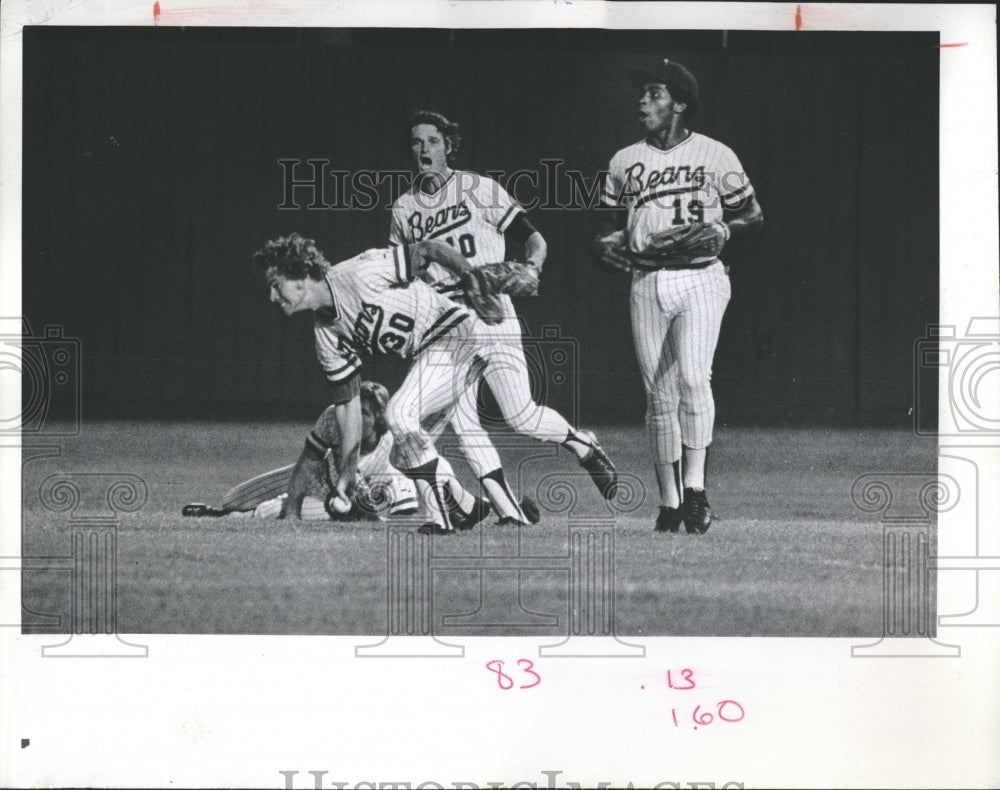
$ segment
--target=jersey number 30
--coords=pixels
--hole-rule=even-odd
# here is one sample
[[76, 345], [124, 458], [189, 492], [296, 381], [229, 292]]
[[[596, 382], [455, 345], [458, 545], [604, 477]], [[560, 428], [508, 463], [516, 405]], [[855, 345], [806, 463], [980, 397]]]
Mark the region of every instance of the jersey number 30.
[[378, 337], [378, 343], [385, 352], [399, 352], [405, 344], [408, 336], [414, 325], [413, 319], [403, 313], [394, 313], [388, 322], [388, 326], [398, 332], [383, 330]]

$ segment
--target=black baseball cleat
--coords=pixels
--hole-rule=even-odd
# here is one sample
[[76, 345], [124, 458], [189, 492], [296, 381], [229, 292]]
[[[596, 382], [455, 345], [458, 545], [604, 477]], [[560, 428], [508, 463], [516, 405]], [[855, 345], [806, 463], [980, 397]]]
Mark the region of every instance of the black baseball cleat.
[[602, 496], [607, 500], [612, 500], [617, 492], [617, 473], [613, 464], [598, 443], [595, 435], [588, 431], [579, 431], [578, 433], [587, 438], [591, 446], [590, 451], [578, 462], [589, 473]]
[[470, 512], [466, 514], [459, 512], [452, 514], [452, 520], [456, 529], [464, 531], [469, 530], [486, 518], [492, 510], [492, 506], [489, 500], [482, 498], [477, 498], [476, 502]]
[[654, 528], [654, 532], [662, 532], [677, 533], [681, 524], [683, 519], [681, 509], [664, 506], [660, 506], [659, 511]]
[[189, 517], [220, 517], [228, 515], [229, 511], [221, 509], [202, 503], [191, 503], [186, 505], [182, 509], [182, 516]]
[[686, 530], [688, 534], [702, 534], [707, 531], [712, 521], [712, 512], [708, 503], [706, 491], [703, 489], [685, 488], [681, 510]]
[[540, 509], [536, 502], [529, 497], [525, 496], [521, 500], [519, 504], [522, 512], [528, 520], [531, 525], [539, 524], [541, 517]]
[[429, 522], [424, 524], [417, 529], [417, 534], [434, 535], [451, 535], [455, 534], [455, 529], [447, 529], [440, 525], [434, 522]]
[[520, 509], [526, 520], [526, 522], [512, 516], [502, 516], [496, 523], [497, 527], [519, 526], [524, 527], [538, 524], [540, 520], [540, 510], [537, 504], [530, 497], [523, 497], [519, 504]]

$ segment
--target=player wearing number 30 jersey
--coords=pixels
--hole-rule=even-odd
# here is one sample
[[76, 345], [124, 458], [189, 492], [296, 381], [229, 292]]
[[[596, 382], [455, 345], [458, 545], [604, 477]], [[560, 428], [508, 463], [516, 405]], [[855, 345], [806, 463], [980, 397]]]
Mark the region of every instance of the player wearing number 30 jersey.
[[[340, 439], [335, 464], [339, 476], [333, 487], [337, 495], [349, 500], [356, 481], [362, 433], [359, 380], [360, 354], [392, 353], [414, 360], [404, 381], [388, 403], [384, 417], [394, 439], [392, 463], [415, 482], [433, 521], [421, 528], [430, 533], [450, 533], [456, 528], [450, 519], [449, 492], [462, 491], [458, 481], [444, 471], [426, 424], [431, 415], [453, 412], [458, 397], [480, 376], [491, 388], [505, 420], [517, 430], [541, 440], [561, 443], [578, 456], [604, 495], [610, 499], [617, 484], [616, 472], [591, 434], [552, 427], [552, 420], [525, 423], [521, 408], [529, 394], [507, 379], [499, 345], [478, 334], [481, 325], [468, 309], [445, 298], [415, 276], [431, 260], [445, 266], [471, 288], [476, 281], [467, 275], [473, 269], [461, 255], [443, 242], [432, 240], [390, 249], [372, 250], [331, 267], [313, 241], [294, 234], [268, 242], [254, 257], [255, 267], [265, 275], [272, 300], [288, 315], [307, 310], [313, 311], [317, 356], [332, 387], [336, 430]], [[300, 516], [303, 487], [300, 473], [311, 451], [308, 444], [289, 485], [286, 515]]]

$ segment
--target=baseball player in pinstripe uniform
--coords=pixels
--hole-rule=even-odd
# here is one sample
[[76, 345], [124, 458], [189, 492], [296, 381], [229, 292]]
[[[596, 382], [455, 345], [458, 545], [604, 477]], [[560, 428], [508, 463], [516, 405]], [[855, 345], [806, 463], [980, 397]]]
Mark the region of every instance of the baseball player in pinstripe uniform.
[[730, 297], [729, 276], [717, 254], [730, 236], [762, 224], [763, 216], [751, 184], [735, 154], [726, 145], [689, 129], [700, 105], [696, 78], [682, 65], [662, 58], [628, 75], [639, 94], [639, 117], [646, 137], [616, 153], [611, 160], [602, 196], [602, 206], [617, 210], [617, 223], [609, 223], [594, 242], [594, 252], [605, 265], [632, 273], [631, 312], [635, 348], [647, 395], [646, 424], [662, 501], [654, 530], [675, 533], [683, 522], [688, 533], [704, 534], [713, 519], [705, 488], [706, 455], [713, 436], [715, 409], [710, 383], [712, 362], [724, 312]]
[[[351, 511], [346, 514], [337, 513], [330, 508], [328, 502], [332, 487], [331, 479], [338, 476], [335, 464], [336, 448], [339, 443], [333, 406], [323, 411], [306, 440], [310, 450], [305, 457], [312, 458], [322, 451], [322, 461], [308, 476], [307, 492], [303, 500], [301, 512], [303, 520], [351, 519], [407, 515], [416, 511], [418, 504], [416, 490], [412, 480], [400, 474], [390, 463], [392, 438], [385, 421], [385, 410], [389, 396], [385, 387], [377, 382], [363, 381], [360, 385], [362, 428], [357, 487]], [[219, 508], [200, 503], [186, 504], [181, 513], [187, 516], [222, 516], [234, 513], [251, 513], [256, 517], [273, 518], [281, 515], [296, 464], [290, 464], [256, 476], [233, 487], [227, 492]], [[461, 520], [468, 514], [455, 514]]]
[[[435, 261], [460, 279], [467, 292], [474, 292], [477, 283], [465, 258], [442, 241], [433, 240], [387, 249], [373, 249], [331, 267], [312, 241], [294, 234], [268, 242], [254, 257], [255, 265], [267, 278], [271, 299], [289, 315], [306, 310], [313, 311], [317, 356], [332, 387], [336, 425], [341, 442], [338, 448], [336, 494], [348, 500], [355, 485], [361, 427], [358, 375], [361, 354], [392, 353], [414, 360], [404, 382], [389, 401], [385, 418], [394, 438], [393, 461], [402, 473], [413, 479], [432, 520], [421, 528], [423, 532], [450, 534], [455, 528], [449, 514], [448, 491], [465, 494], [454, 477], [447, 476], [425, 424], [429, 416], [454, 409], [457, 401], [480, 375], [491, 388], [506, 421], [517, 430], [541, 440], [561, 443], [575, 453], [605, 496], [613, 496], [617, 483], [616, 471], [591, 434], [584, 434], [554, 420], [526, 421], [519, 410], [530, 396], [504, 368], [503, 347], [478, 333], [482, 326], [465, 307], [451, 301], [416, 277], [416, 273]], [[302, 500], [298, 468], [289, 486], [286, 515], [300, 517]]]
[[[505, 260], [507, 235], [524, 245], [525, 261], [541, 270], [547, 251], [545, 240], [527, 219], [524, 209], [492, 178], [451, 167], [461, 144], [458, 126], [439, 113], [425, 110], [414, 113], [404, 124], [405, 137], [411, 153], [415, 174], [413, 184], [392, 205], [389, 243], [394, 246], [440, 238], [462, 254], [471, 267]], [[503, 524], [529, 521], [505, 479], [498, 453], [481, 423], [477, 411], [478, 382], [463, 392], [451, 420], [463, 452]], [[501, 346], [509, 376], [518, 378], [520, 392], [530, 392], [521, 336], [521, 325], [509, 296], [501, 295], [503, 322], [480, 327], [480, 335], [488, 337]], [[440, 293], [460, 303], [464, 303], [462, 284], [450, 271], [432, 263], [421, 277]], [[558, 413], [549, 409], [541, 418], [550, 421], [549, 433], [565, 434], [570, 427]], [[535, 402], [525, 402], [523, 408], [534, 412]]]

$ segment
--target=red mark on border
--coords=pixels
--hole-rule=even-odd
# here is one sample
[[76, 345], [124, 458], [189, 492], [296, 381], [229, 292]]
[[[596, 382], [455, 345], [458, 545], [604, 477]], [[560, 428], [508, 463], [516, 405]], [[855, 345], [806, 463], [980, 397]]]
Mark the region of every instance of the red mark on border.
[[801, 5], [798, 5], [796, 10], [795, 17], [795, 29], [800, 30], [802, 26], [802, 9]]
[[153, 5], [153, 15], [154, 25], [158, 24], [159, 19], [161, 10], [160, 8], [160, 4], [157, 0]]
[[954, 48], [967, 46], [968, 42], [962, 42], [960, 43], [952, 43], [940, 44], [938, 48]]

